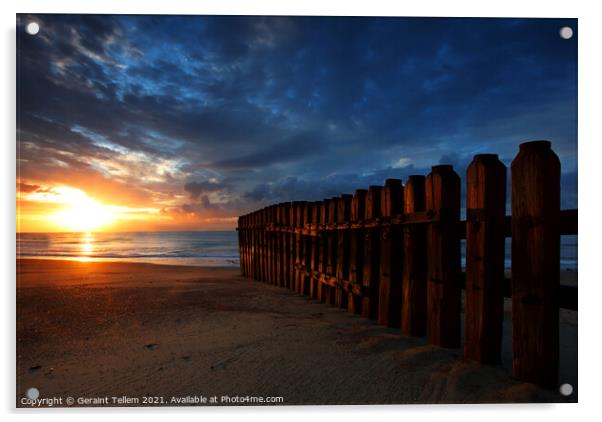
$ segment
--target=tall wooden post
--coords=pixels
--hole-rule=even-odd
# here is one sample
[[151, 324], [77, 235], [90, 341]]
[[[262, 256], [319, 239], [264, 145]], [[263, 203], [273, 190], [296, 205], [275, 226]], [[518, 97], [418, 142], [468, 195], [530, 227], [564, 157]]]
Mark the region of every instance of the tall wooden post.
[[467, 171], [466, 199], [467, 209], [466, 240], [465, 333], [464, 354], [465, 358], [491, 364], [501, 363], [501, 352], [504, 294], [505, 224], [506, 182], [506, 168], [495, 154], [483, 154], [475, 156]]
[[278, 285], [278, 232], [274, 231], [277, 227], [278, 215], [278, 211], [279, 205], [275, 203], [272, 207], [272, 214], [271, 218], [273, 229], [270, 234], [271, 236], [271, 248], [272, 254], [271, 263], [272, 285]]
[[429, 224], [427, 230], [428, 270], [427, 301], [427, 328], [429, 342], [434, 345], [453, 348], [460, 347], [461, 303], [460, 272], [461, 268], [460, 255], [459, 219], [460, 205], [460, 179], [451, 165], [441, 165], [432, 167], [432, 172], [426, 177], [426, 202], [427, 210], [432, 212], [440, 221]]
[[[281, 263], [282, 251], [281, 232], [279, 231], [274, 232], [274, 240], [275, 262], [275, 285], [281, 286], [281, 282], [282, 278], [281, 274], [282, 268], [282, 261]], [[274, 223], [276, 230], [280, 230], [281, 222], [281, 218], [282, 204], [277, 204], [275, 208], [275, 223]]]
[[256, 235], [255, 231], [257, 210], [249, 214], [250, 219], [249, 220], [250, 224], [249, 228], [250, 242], [249, 255], [250, 253], [250, 275], [253, 280], [257, 280], [256, 269]]
[[[296, 237], [296, 256], [295, 265], [296, 269], [295, 284], [294, 290], [299, 293], [302, 293], [303, 271], [302, 266], [303, 264], [305, 248], [305, 239], [300, 232], [297, 232]], [[296, 214], [297, 214], [296, 227], [300, 231], [304, 226], [305, 209], [308, 202], [303, 201], [299, 201], [298, 204]]]
[[[403, 271], [401, 318], [401, 330], [403, 335], [410, 336], [426, 336], [427, 286], [426, 269], [427, 265], [426, 232], [426, 226], [419, 224], [408, 224], [403, 227]], [[411, 175], [404, 187], [404, 215], [425, 211], [425, 177], [420, 175]]]
[[[272, 285], [277, 285], [277, 232], [271, 230], [270, 235], [270, 280]], [[275, 204], [271, 206], [270, 222], [274, 227], [276, 226], [278, 205]]]
[[[353, 284], [361, 286], [363, 279], [364, 238], [364, 230], [359, 228], [351, 230], [350, 239], [350, 260], [349, 281]], [[367, 189], [357, 189], [353, 197], [351, 207], [351, 218], [353, 224], [364, 220]], [[349, 292], [348, 297], [348, 313], [361, 314], [362, 296]]]
[[240, 271], [242, 276], [244, 276], [243, 266], [242, 255], [242, 229], [241, 224], [242, 226], [242, 216], [239, 216], [237, 222], [237, 232], [239, 251]]
[[[379, 300], [378, 323], [391, 327], [400, 327], [402, 290], [402, 250], [401, 227], [389, 225], [382, 228], [381, 233], [380, 258], [381, 258], [380, 267]], [[381, 197], [381, 212], [383, 217], [390, 217], [403, 213], [403, 190], [401, 180], [397, 179], [387, 179]]]
[[[349, 280], [349, 264], [350, 242], [350, 229], [339, 229], [337, 232], [338, 245], [337, 250], [336, 277], [339, 283]], [[339, 199], [337, 213], [337, 224], [343, 225], [350, 222], [351, 212], [351, 204], [353, 196], [348, 194], [344, 194]], [[348, 294], [340, 285], [336, 288], [335, 297], [335, 306], [342, 308], [347, 308]]]
[[[321, 274], [326, 274], [328, 267], [328, 252], [329, 254], [328, 240], [330, 233], [326, 231], [322, 231], [319, 238], [319, 247], [320, 251], [319, 260], [319, 270]], [[329, 219], [330, 199], [326, 199], [320, 204], [321, 224], [323, 225], [328, 224]], [[320, 304], [326, 302], [326, 298], [327, 286], [323, 283], [319, 281], [318, 286], [317, 300]]]
[[268, 226], [272, 223], [272, 206], [268, 206], [265, 210], [266, 218], [264, 230], [265, 236], [265, 258], [266, 266], [265, 275], [265, 279], [268, 284], [272, 284], [272, 274], [271, 270], [272, 258], [272, 233], [267, 230]]
[[[377, 319], [378, 315], [379, 282], [380, 272], [380, 229], [376, 228], [368, 228], [365, 230], [364, 249], [363, 284], [365, 291], [362, 302], [362, 316], [366, 318]], [[366, 219], [375, 219], [381, 216], [381, 212], [380, 205], [382, 188], [381, 186], [370, 186], [366, 196]]]
[[[311, 262], [310, 264], [312, 275], [310, 279], [310, 299], [318, 299], [318, 281], [314, 276], [316, 272], [319, 272], [320, 254], [320, 244], [318, 236], [311, 236]], [[322, 202], [317, 201], [312, 203], [312, 216], [311, 220], [314, 227], [318, 227], [320, 223]]]
[[[292, 276], [291, 271], [291, 258], [292, 254], [291, 245], [291, 235], [288, 231], [283, 234], [283, 282], [282, 286], [288, 288], [290, 285], [290, 281]], [[291, 225], [291, 209], [292, 205], [289, 201], [283, 204], [282, 219], [282, 223], [285, 229], [289, 229]]]
[[289, 218], [291, 230], [290, 253], [290, 277], [288, 286], [291, 290], [295, 290], [296, 271], [295, 267], [297, 260], [297, 236], [293, 231], [297, 226], [297, 210], [299, 206], [299, 201], [293, 201], [291, 205]]
[[559, 320], [558, 301], [560, 254], [559, 216], [560, 212], [560, 162], [549, 141], [537, 141], [521, 144], [519, 152], [511, 164], [512, 240], [512, 317], [513, 373], [518, 379], [550, 387], [556, 387], [558, 374], [559, 336]]
[[[327, 273], [330, 276], [336, 276], [336, 265], [338, 253], [337, 254], [338, 242], [336, 231], [332, 231], [328, 237], [328, 250]], [[329, 214], [328, 225], [334, 225], [336, 222], [338, 210], [339, 198], [337, 197], [332, 197], [329, 203]], [[326, 286], [326, 295], [325, 300], [327, 304], [335, 304], [335, 288], [331, 286]]]
[[266, 282], [267, 280], [267, 234], [265, 228], [267, 221], [267, 207], [264, 207], [260, 212], [260, 224], [261, 224], [259, 232], [261, 245], [260, 250], [261, 255], [260, 259], [261, 267], [261, 275], [260, 277], [261, 281]]
[[[311, 256], [312, 252], [311, 245], [312, 247], [311, 237], [308, 235], [303, 235], [303, 251], [302, 255], [303, 275], [301, 278], [301, 282], [300, 293], [304, 295], [310, 295], [310, 278]], [[312, 223], [313, 211], [312, 213], [313, 202], [307, 202], [304, 208], [303, 221], [306, 228]]]

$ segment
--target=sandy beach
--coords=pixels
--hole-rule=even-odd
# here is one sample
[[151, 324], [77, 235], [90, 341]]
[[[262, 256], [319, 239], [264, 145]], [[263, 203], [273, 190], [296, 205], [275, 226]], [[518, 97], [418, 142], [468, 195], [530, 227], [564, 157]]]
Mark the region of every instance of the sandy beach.
[[[560, 383], [571, 383], [576, 389], [571, 397], [563, 397], [557, 392], [514, 380], [511, 375], [510, 301], [506, 300], [502, 366], [481, 365], [463, 360], [461, 349], [444, 349], [428, 345], [425, 339], [401, 337], [398, 332], [324, 304], [318, 304], [289, 290], [242, 278], [237, 268], [217, 268], [169, 266], [147, 264], [18, 259], [17, 267], [17, 407], [28, 407], [20, 401], [28, 388], [36, 387], [41, 397], [108, 398], [126, 396], [131, 398], [163, 397], [157, 405], [176, 405], [189, 397], [218, 397], [218, 404], [240, 405], [221, 401], [221, 397], [281, 397], [284, 405], [313, 404], [477, 403], [502, 402], [577, 402], [577, 311], [561, 310], [560, 339]], [[562, 276], [577, 280], [575, 273]]]

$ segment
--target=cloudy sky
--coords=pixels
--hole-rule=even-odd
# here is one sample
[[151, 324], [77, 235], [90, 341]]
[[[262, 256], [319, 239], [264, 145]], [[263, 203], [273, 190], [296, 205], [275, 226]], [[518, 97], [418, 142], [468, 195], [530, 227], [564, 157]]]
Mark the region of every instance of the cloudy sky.
[[[426, 174], [435, 163], [452, 163], [462, 176], [474, 153], [494, 152], [508, 165], [523, 140], [550, 139], [563, 165], [563, 207], [576, 207], [577, 133], [577, 21], [573, 19], [483, 19], [389, 18], [44, 15], [18, 15], [17, 20], [18, 174], [19, 230], [36, 231], [78, 229], [74, 222], [82, 213], [107, 223], [103, 228], [82, 223], [80, 228], [123, 230], [221, 229], [234, 227], [237, 216], [268, 204], [290, 200], [319, 200], [383, 182], [387, 177], [404, 178], [411, 174]], [[570, 25], [576, 34], [569, 40], [559, 37], [559, 28]], [[41, 25], [38, 35], [26, 34], [25, 25], [33, 20]]]

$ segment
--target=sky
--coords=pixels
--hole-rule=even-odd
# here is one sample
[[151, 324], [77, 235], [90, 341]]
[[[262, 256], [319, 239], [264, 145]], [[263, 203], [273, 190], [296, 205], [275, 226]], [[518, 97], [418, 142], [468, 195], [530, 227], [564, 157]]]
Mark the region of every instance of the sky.
[[[384, 183], [386, 178], [406, 178], [412, 174], [428, 174], [432, 165], [451, 164], [462, 177], [474, 154], [495, 152], [508, 167], [522, 141], [549, 139], [562, 164], [562, 208], [577, 208], [577, 19], [377, 18], [329, 17], [54, 15], [17, 15], [17, 229], [22, 232], [63, 231], [221, 230], [234, 228], [238, 216], [273, 203], [294, 200], [317, 200]], [[24, 26], [34, 20], [41, 28], [36, 35], [27, 34]], [[575, 33], [571, 39], [560, 38], [559, 29], [569, 25]]]

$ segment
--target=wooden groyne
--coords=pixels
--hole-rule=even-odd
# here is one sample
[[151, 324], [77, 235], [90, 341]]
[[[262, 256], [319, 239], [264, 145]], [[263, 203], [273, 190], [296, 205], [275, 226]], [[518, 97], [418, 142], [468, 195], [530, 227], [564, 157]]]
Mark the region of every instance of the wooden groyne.
[[[500, 364], [504, 297], [512, 297], [512, 324], [513, 374], [518, 379], [549, 387], [557, 386], [559, 338], [559, 307], [577, 309], [577, 289], [559, 285], [560, 235], [577, 234], [577, 210], [560, 210], [560, 163], [547, 140], [523, 143], [511, 166], [511, 216], [505, 216], [507, 167], [493, 154], [476, 155], [466, 172], [466, 221], [460, 220], [461, 198], [460, 178], [450, 165], [435, 165], [429, 174], [410, 176], [407, 181], [388, 179], [383, 186], [375, 186], [316, 202], [299, 201], [274, 204], [238, 218], [238, 229], [242, 276], [288, 288], [322, 303], [327, 303], [400, 330], [404, 336], [426, 336], [430, 344], [451, 348], [464, 347], [464, 358], [490, 364]], [[512, 238], [512, 278], [504, 277], [505, 237]], [[465, 239], [465, 272], [461, 266], [461, 239]], [[464, 319], [461, 310], [462, 290], [465, 290]], [[461, 323], [464, 327], [464, 341], [461, 345]]]

